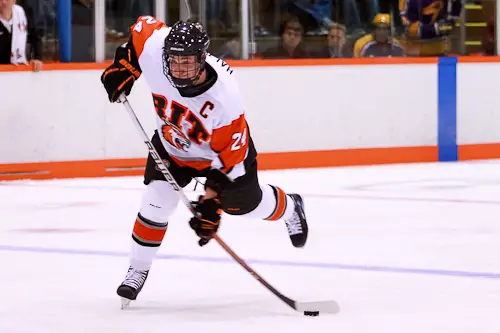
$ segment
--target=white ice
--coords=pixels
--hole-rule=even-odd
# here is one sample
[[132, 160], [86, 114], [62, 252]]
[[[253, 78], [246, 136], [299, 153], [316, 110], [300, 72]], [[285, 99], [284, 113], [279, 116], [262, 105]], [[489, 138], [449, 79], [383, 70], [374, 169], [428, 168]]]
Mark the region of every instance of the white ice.
[[[120, 310], [120, 302], [115, 293], [127, 270], [131, 229], [138, 209], [143, 186], [141, 177], [39, 181], [0, 182], [0, 297], [0, 333], [68, 333], [229, 332], [236, 333], [299, 332], [462, 333], [499, 333], [500, 327], [500, 161], [294, 170], [261, 172], [260, 181], [277, 185], [289, 192], [303, 193], [310, 229], [309, 241], [303, 250], [292, 247], [283, 224], [224, 216], [219, 234], [231, 247], [281, 292], [294, 299], [309, 301], [334, 299], [340, 304], [341, 312], [337, 314], [306, 317], [290, 309], [265, 289], [237, 264], [214, 241], [203, 248], [198, 247], [194, 233], [188, 226], [189, 213], [181, 204], [171, 219], [168, 232], [139, 299], [126, 311]], [[187, 194], [193, 198], [197, 195], [190, 184]]]

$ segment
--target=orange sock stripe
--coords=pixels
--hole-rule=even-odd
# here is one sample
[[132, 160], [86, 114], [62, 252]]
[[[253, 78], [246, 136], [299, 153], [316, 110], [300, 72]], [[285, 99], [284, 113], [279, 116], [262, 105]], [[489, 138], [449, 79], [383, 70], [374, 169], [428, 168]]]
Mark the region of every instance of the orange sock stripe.
[[273, 221], [277, 220], [283, 216], [285, 212], [287, 205], [287, 197], [285, 192], [278, 187], [274, 186], [271, 187], [273, 188], [276, 198], [277, 202], [276, 203], [276, 207], [274, 211], [266, 220]]
[[157, 244], [161, 243], [163, 239], [167, 229], [167, 225], [155, 226], [149, 224], [145, 222], [139, 217], [138, 217], [135, 222], [133, 230], [133, 236], [137, 238], [142, 242], [147, 243], [157, 243]]

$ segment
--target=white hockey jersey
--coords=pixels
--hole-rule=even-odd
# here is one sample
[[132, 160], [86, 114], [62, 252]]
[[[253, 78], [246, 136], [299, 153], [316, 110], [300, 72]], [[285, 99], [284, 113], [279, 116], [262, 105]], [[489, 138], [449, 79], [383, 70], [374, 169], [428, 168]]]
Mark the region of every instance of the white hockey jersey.
[[237, 82], [232, 73], [232, 69], [223, 61], [208, 54], [205, 62], [217, 72], [217, 81], [206, 91], [195, 97], [182, 97], [177, 88], [173, 87], [163, 72], [163, 51], [164, 41], [170, 30], [164, 23], [149, 16], [142, 16], [131, 28], [133, 46], [139, 61], [139, 65], [152, 93], [156, 112], [157, 129], [164, 147], [170, 156], [181, 166], [186, 166], [201, 170], [211, 167], [221, 169], [233, 179], [246, 173], [243, 163], [248, 152], [249, 140], [248, 126], [245, 119], [242, 99]]

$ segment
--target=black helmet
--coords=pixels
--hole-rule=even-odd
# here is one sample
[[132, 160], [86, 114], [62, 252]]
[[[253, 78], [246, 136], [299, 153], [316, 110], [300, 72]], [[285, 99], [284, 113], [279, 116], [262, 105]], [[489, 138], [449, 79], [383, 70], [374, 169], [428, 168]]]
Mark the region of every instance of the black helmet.
[[[172, 84], [176, 87], [181, 88], [192, 86], [199, 78], [202, 73], [205, 66], [205, 62], [207, 51], [210, 41], [204, 27], [199, 23], [194, 23], [179, 21], [172, 26], [170, 31], [164, 42], [163, 55], [163, 61], [164, 73]], [[182, 74], [182, 69], [179, 69], [181, 74], [177, 77], [173, 75], [171, 65], [174, 56], [197, 56], [193, 62], [182, 62], [183, 67], [187, 67]], [[179, 63], [174, 62], [174, 65]]]

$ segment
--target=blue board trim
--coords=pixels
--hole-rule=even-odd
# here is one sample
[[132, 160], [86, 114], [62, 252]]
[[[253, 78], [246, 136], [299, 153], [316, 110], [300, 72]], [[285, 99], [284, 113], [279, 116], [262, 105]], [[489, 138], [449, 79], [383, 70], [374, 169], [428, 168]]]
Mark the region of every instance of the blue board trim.
[[70, 62], [72, 57], [71, 50], [72, 52], [72, 2], [69, 0], [58, 0], [57, 3], [58, 35], [59, 33], [60, 62]]
[[438, 63], [438, 149], [439, 161], [457, 161], [458, 157], [457, 138], [457, 77], [456, 73], [457, 65], [457, 58], [453, 57], [439, 58]]

